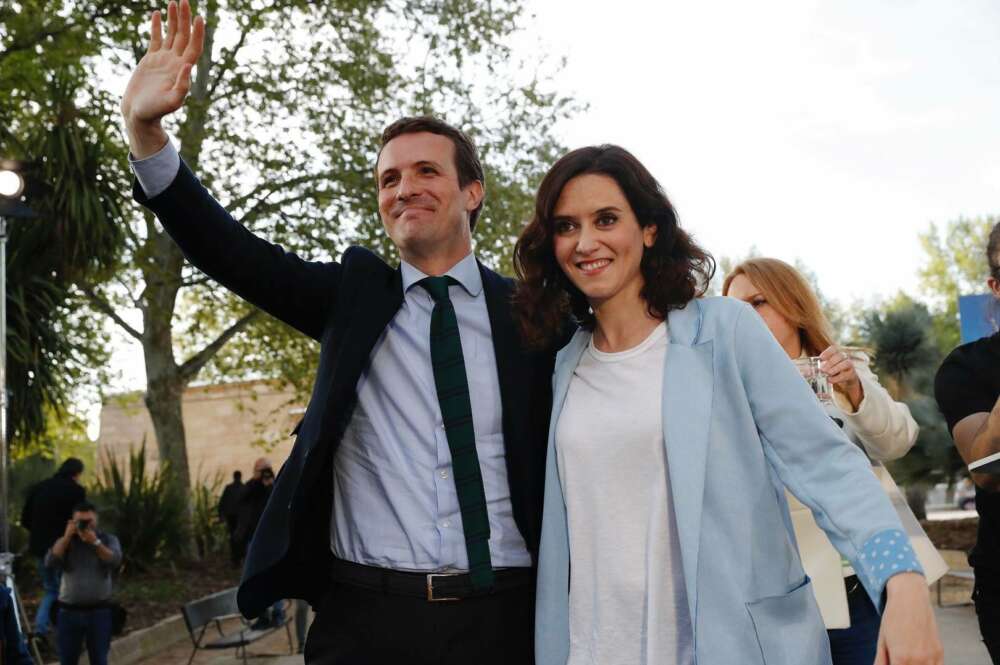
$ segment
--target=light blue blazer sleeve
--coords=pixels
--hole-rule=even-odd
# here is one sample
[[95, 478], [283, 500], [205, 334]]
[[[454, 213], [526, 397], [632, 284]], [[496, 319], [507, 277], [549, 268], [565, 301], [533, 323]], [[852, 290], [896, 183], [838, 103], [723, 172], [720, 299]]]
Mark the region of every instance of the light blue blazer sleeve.
[[897, 516], [862, 451], [848, 441], [840, 428], [825, 414], [811, 391], [758, 315], [748, 307], [737, 318], [734, 343], [739, 370], [767, 460], [785, 486], [808, 507], [837, 550], [849, 560], [877, 609], [881, 610], [884, 585], [892, 575], [909, 571], [922, 572]]

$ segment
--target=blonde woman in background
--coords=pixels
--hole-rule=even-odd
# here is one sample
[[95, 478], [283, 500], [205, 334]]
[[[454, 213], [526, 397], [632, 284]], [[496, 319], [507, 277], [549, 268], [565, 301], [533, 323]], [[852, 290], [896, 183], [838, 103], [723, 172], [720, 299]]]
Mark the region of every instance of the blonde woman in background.
[[[832, 337], [831, 327], [813, 290], [797, 270], [783, 261], [769, 258], [754, 258], [737, 265], [724, 280], [722, 293], [748, 303], [756, 310], [790, 358], [819, 357], [822, 361], [820, 369], [827, 375], [832, 388], [832, 403], [825, 404], [828, 414], [843, 427], [845, 433], [875, 461], [894, 460], [906, 454], [916, 441], [918, 427], [906, 405], [893, 399], [870, 369], [868, 357], [863, 353], [838, 347]], [[809, 510], [789, 495], [795, 531], [804, 568], [813, 581], [816, 598], [828, 630], [834, 665], [871, 665], [875, 658], [880, 621], [877, 611], [859, 583], [854, 571], [839, 555], [816, 524]]]

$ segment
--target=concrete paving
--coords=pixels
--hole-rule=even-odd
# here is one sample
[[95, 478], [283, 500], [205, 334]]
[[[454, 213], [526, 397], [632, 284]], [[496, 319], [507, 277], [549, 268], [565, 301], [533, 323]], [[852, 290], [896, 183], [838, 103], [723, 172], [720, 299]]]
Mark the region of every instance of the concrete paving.
[[958, 607], [934, 608], [944, 649], [944, 665], [992, 665], [989, 656], [982, 642], [974, 607], [966, 605]]
[[[974, 609], [970, 604], [954, 607], [934, 608], [945, 652], [944, 665], [992, 665], [982, 642]], [[288, 653], [290, 647], [287, 635], [284, 631], [278, 631], [250, 647], [251, 665], [305, 665], [302, 655]], [[185, 641], [173, 645], [156, 656], [143, 661], [143, 665], [185, 665], [191, 652], [191, 644]], [[242, 659], [236, 657], [231, 649], [225, 652], [199, 651], [192, 665], [242, 665]], [[958, 602], [968, 598], [968, 592], [960, 587], [946, 594], [945, 602]]]

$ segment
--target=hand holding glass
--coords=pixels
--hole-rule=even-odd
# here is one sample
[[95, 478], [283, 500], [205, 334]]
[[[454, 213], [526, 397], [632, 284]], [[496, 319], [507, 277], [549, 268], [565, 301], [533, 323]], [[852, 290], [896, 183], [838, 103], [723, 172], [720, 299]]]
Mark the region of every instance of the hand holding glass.
[[824, 404], [828, 404], [832, 403], [832, 393], [829, 381], [827, 375], [820, 370], [821, 359], [817, 356], [811, 357], [798, 358], [793, 361], [802, 376], [810, 386], [819, 401]]

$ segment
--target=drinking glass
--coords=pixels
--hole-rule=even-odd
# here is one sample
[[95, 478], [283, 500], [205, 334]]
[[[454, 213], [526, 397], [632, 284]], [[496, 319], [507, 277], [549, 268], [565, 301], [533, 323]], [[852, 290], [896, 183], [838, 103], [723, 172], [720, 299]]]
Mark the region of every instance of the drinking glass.
[[794, 362], [800, 373], [810, 386], [820, 403], [829, 404], [833, 402], [831, 388], [827, 375], [820, 370], [821, 359], [818, 356], [795, 359]]

